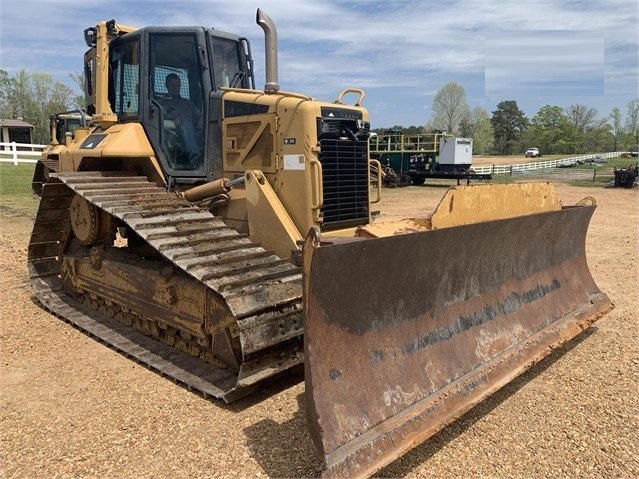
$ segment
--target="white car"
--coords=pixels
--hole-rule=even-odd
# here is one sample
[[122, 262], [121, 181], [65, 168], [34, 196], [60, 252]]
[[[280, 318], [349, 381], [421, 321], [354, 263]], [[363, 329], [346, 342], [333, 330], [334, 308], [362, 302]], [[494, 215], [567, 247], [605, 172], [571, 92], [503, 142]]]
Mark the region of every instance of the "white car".
[[538, 148], [530, 148], [525, 152], [525, 156], [528, 157], [540, 157], [542, 156], [539, 151]]

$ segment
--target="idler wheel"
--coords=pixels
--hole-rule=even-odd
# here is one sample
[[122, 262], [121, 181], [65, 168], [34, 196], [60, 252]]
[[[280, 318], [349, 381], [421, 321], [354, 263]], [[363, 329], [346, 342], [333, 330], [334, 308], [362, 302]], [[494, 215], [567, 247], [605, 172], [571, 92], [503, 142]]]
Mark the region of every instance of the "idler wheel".
[[83, 245], [89, 245], [93, 244], [97, 241], [100, 229], [100, 214], [98, 208], [82, 197], [76, 194], [71, 201], [70, 211], [71, 223], [73, 231], [79, 242]]

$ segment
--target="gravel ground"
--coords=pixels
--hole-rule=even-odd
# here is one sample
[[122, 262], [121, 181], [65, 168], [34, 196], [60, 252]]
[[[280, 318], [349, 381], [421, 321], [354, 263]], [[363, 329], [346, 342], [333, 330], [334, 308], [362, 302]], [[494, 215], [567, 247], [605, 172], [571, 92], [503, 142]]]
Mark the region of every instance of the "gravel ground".
[[[0, 476], [4, 478], [105, 478], [316, 477], [322, 466], [306, 428], [303, 384], [280, 384], [231, 406], [199, 397], [110, 350], [42, 310], [35, 301], [27, 279], [26, 250], [32, 220], [3, 213], [0, 217], [0, 361]], [[587, 246], [590, 268], [597, 283], [611, 298], [617, 307], [585, 333], [467, 413], [463, 417], [380, 472], [385, 477], [596, 478], [639, 477], [639, 347], [638, 190], [580, 188], [557, 185], [564, 204], [572, 204], [586, 196], [596, 196], [599, 205], [590, 228]], [[386, 191], [379, 208], [386, 217], [416, 216], [435, 204], [445, 191], [436, 187], [410, 187]]]

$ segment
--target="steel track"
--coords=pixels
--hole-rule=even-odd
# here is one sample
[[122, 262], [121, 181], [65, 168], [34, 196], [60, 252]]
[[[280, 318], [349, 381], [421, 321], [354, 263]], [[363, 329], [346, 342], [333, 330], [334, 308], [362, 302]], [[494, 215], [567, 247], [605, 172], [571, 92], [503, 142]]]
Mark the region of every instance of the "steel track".
[[[55, 173], [45, 184], [29, 247], [29, 271], [32, 284], [39, 300], [48, 310], [122, 353], [158, 372], [204, 395], [232, 401], [254, 390], [262, 379], [279, 374], [302, 363], [301, 337], [303, 329], [301, 271], [292, 264], [277, 257], [225, 225], [221, 219], [148, 181], [145, 177], [127, 176], [120, 173], [87, 172], [83, 173]], [[71, 237], [69, 206], [76, 193], [127, 225], [163, 256], [169, 264], [180, 269], [215, 292], [235, 316], [244, 354], [251, 359], [243, 364], [239, 373], [217, 367], [144, 335], [99, 311], [89, 308], [62, 288], [61, 261]]]

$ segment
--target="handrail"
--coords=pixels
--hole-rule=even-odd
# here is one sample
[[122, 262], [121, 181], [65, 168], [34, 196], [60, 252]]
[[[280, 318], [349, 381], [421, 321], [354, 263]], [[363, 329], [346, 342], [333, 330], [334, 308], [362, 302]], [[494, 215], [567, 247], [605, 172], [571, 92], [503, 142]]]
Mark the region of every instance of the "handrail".
[[418, 133], [414, 134], [392, 133], [381, 133], [370, 136], [370, 152], [374, 154], [391, 153], [436, 153], [439, 148], [439, 141], [441, 137], [446, 135], [439, 133]]
[[[310, 173], [311, 184], [312, 188], [311, 193], [311, 210], [320, 210], [323, 205], [323, 195], [322, 182], [323, 174], [322, 167], [321, 163], [317, 160], [313, 159], [309, 159]], [[313, 174], [316, 169], [317, 173]]]
[[369, 159], [369, 165], [374, 165], [377, 169], [377, 198], [370, 203], [378, 203], [381, 199], [381, 193], [383, 178], [383, 173], [381, 163], [377, 160], [373, 159]]
[[338, 104], [342, 104], [342, 100], [345, 95], [349, 93], [355, 93], [359, 95], [359, 96], [358, 100], [354, 103], [354, 106], [361, 106], [362, 103], [365, 96], [365, 94], [363, 90], [358, 88], [347, 88], [341, 91], [334, 103]]

